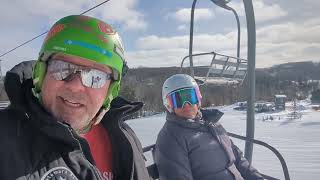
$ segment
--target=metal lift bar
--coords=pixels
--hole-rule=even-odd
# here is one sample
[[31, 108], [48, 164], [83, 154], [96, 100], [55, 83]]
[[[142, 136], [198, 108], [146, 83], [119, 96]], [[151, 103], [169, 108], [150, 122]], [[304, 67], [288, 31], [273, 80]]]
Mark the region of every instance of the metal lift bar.
[[[240, 29], [240, 24], [239, 17], [236, 11], [232, 8], [226, 5], [230, 0], [211, 0], [212, 2], [221, 7], [227, 10], [230, 10], [235, 16], [237, 24], [237, 36], [238, 34], [237, 41], [237, 58], [240, 59], [240, 36], [241, 38]], [[189, 43], [189, 48], [190, 66], [190, 73], [192, 77], [194, 77], [193, 60], [191, 55], [193, 54], [193, 36], [194, 20], [194, 16], [195, 6], [197, 2], [197, 0], [194, 0], [192, 5], [191, 12], [190, 30]]]
[[[256, 41], [256, 37], [255, 20], [252, 2], [252, 0], [245, 0], [243, 1], [245, 9], [247, 25], [248, 49], [248, 82], [249, 88], [247, 98], [248, 107], [247, 112], [246, 136], [253, 139], [254, 137], [254, 111], [255, 89], [255, 61]], [[194, 0], [192, 6], [191, 12], [190, 33], [189, 47], [190, 69], [190, 75], [194, 78], [193, 59], [192, 53], [193, 51], [193, 35], [194, 19], [194, 15], [195, 7], [197, 0]], [[246, 142], [245, 147], [245, 156], [251, 164], [252, 161], [253, 144], [250, 142]], [[210, 0], [214, 3], [222, 7], [229, 1], [222, 0]]]
[[[284, 175], [285, 180], [290, 180], [290, 178], [288, 168], [284, 159], [280, 152], [270, 145], [262, 141], [253, 139], [232, 133], [228, 132], [228, 135], [231, 137], [242, 140], [248, 141], [252, 143], [260, 145], [265, 147], [272, 151], [277, 157], [279, 160], [281, 164]], [[158, 175], [158, 172], [153, 172], [158, 170], [152, 168], [156, 168], [154, 163], [152, 165], [148, 167], [148, 170], [152, 172], [149, 174], [153, 175], [152, 177], [156, 179]], [[155, 144], [153, 144], [143, 148], [143, 152], [153, 151], [155, 147]], [[262, 174], [265, 179], [270, 180], [279, 180], [279, 179], [263, 174]]]
[[211, 0], [212, 2], [221, 7], [227, 10], [233, 11], [232, 12], [234, 15], [236, 19], [237, 25], [237, 36], [238, 34], [237, 39], [237, 58], [240, 58], [240, 39], [241, 35], [240, 30], [240, 22], [239, 17], [236, 11], [231, 7], [227, 6], [227, 3], [232, 0]]
[[[228, 135], [235, 138], [239, 139], [244, 140], [247, 142], [253, 143], [266, 147], [272, 151], [277, 157], [279, 159], [282, 166], [283, 171], [285, 179], [286, 180], [290, 180], [289, 173], [286, 163], [283, 157], [280, 153], [280, 152], [275, 149], [275, 148], [268, 144], [262, 141], [257, 140], [248, 138], [248, 137], [241, 136], [233, 133], [228, 132]], [[265, 174], [264, 176], [266, 176]], [[270, 176], [269, 178], [271, 178]]]
[[[255, 20], [253, 7], [252, 0], [243, 0], [244, 5], [246, 14], [247, 30], [248, 44], [247, 49], [248, 47], [247, 53], [248, 51], [248, 86], [249, 86], [247, 98], [247, 108], [246, 137], [250, 139], [254, 139], [255, 121], [254, 113], [255, 113], [254, 109], [255, 95], [255, 65], [256, 43], [256, 37]], [[245, 156], [250, 163], [252, 162], [253, 147], [253, 143], [249, 141], [246, 141], [245, 146]]]

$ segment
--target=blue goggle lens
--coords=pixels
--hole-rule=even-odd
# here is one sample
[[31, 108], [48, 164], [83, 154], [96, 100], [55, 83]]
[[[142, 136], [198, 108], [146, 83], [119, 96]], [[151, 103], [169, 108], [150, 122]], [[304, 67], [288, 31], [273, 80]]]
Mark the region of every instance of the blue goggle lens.
[[192, 105], [198, 104], [200, 100], [199, 99], [197, 95], [196, 89], [194, 88], [189, 88], [187, 89], [182, 89], [175, 91], [171, 93], [167, 96], [167, 99], [173, 108], [181, 108], [187, 103], [191, 104]]

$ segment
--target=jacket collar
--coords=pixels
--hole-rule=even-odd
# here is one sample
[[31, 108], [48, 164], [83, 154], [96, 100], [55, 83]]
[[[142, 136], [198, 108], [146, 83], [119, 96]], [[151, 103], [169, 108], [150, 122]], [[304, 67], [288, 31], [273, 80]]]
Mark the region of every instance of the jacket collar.
[[67, 144], [71, 145], [74, 147], [78, 147], [79, 145], [75, 139], [78, 139], [78, 136], [67, 123], [62, 123], [56, 119], [42, 107], [37, 98], [35, 98], [32, 92], [33, 83], [32, 79], [28, 79], [21, 82], [18, 74], [9, 71], [6, 75], [5, 84], [5, 88], [10, 101], [10, 108], [19, 113], [25, 114], [27, 118], [22, 121], [32, 124], [33, 127], [37, 129], [42, 133], [46, 135], [50, 138], [54, 138], [56, 140], [62, 141]]
[[216, 109], [202, 109], [200, 110], [202, 114], [202, 119], [207, 122], [212, 123], [217, 123], [223, 115], [224, 113]]
[[184, 127], [191, 128], [198, 128], [203, 127], [204, 123], [205, 124], [217, 123], [222, 116], [223, 114], [222, 112], [216, 109], [200, 109], [195, 119], [188, 119], [181, 117], [177, 116], [176, 114], [167, 112], [166, 120], [169, 122], [171, 122], [179, 125]]
[[103, 119], [104, 122], [107, 119], [121, 120], [125, 120], [129, 118], [129, 116], [136, 112], [142, 108], [143, 104], [142, 102], [135, 102], [129, 101], [119, 96], [112, 100], [109, 111], [106, 113]]

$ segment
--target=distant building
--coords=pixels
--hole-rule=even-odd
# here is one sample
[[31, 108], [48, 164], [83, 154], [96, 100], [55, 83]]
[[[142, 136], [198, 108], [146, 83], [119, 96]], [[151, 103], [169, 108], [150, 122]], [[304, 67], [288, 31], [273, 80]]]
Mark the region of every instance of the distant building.
[[[260, 102], [256, 102], [255, 105], [254, 109], [256, 113], [269, 112], [274, 110], [274, 106], [273, 103], [261, 101]], [[239, 102], [235, 105], [238, 105], [232, 109], [237, 110], [243, 111], [247, 110], [247, 102], [245, 101], [243, 102]]]
[[265, 112], [269, 112], [274, 110], [274, 105], [272, 103], [266, 102], [256, 102], [255, 105], [255, 112], [260, 113]]
[[238, 102], [236, 107], [234, 107], [234, 110], [241, 110], [242, 111], [247, 110], [247, 102], [245, 101], [243, 102]]
[[285, 104], [287, 96], [285, 95], [275, 95], [275, 102], [274, 100], [275, 104], [275, 109], [278, 110], [285, 110]]

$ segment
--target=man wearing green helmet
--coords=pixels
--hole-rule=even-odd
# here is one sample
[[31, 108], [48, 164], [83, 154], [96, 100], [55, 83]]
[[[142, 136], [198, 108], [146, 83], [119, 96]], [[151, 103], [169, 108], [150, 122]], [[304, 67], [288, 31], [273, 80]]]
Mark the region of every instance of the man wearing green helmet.
[[[0, 111], [0, 134], [2, 146], [7, 148], [1, 148], [0, 179], [39, 179], [44, 180], [59, 179], [103, 179], [108, 180], [122, 179], [150, 179], [145, 166], [141, 144], [129, 126], [122, 119], [142, 107], [142, 102], [130, 102], [118, 97], [122, 77], [126, 68], [123, 45], [117, 32], [109, 25], [97, 19], [81, 15], [75, 15], [62, 18], [53, 25], [44, 41], [33, 70], [32, 78], [24, 77], [25, 73], [10, 71], [6, 74], [5, 86], [11, 105], [4, 110]], [[20, 71], [26, 71], [25, 67]]]

